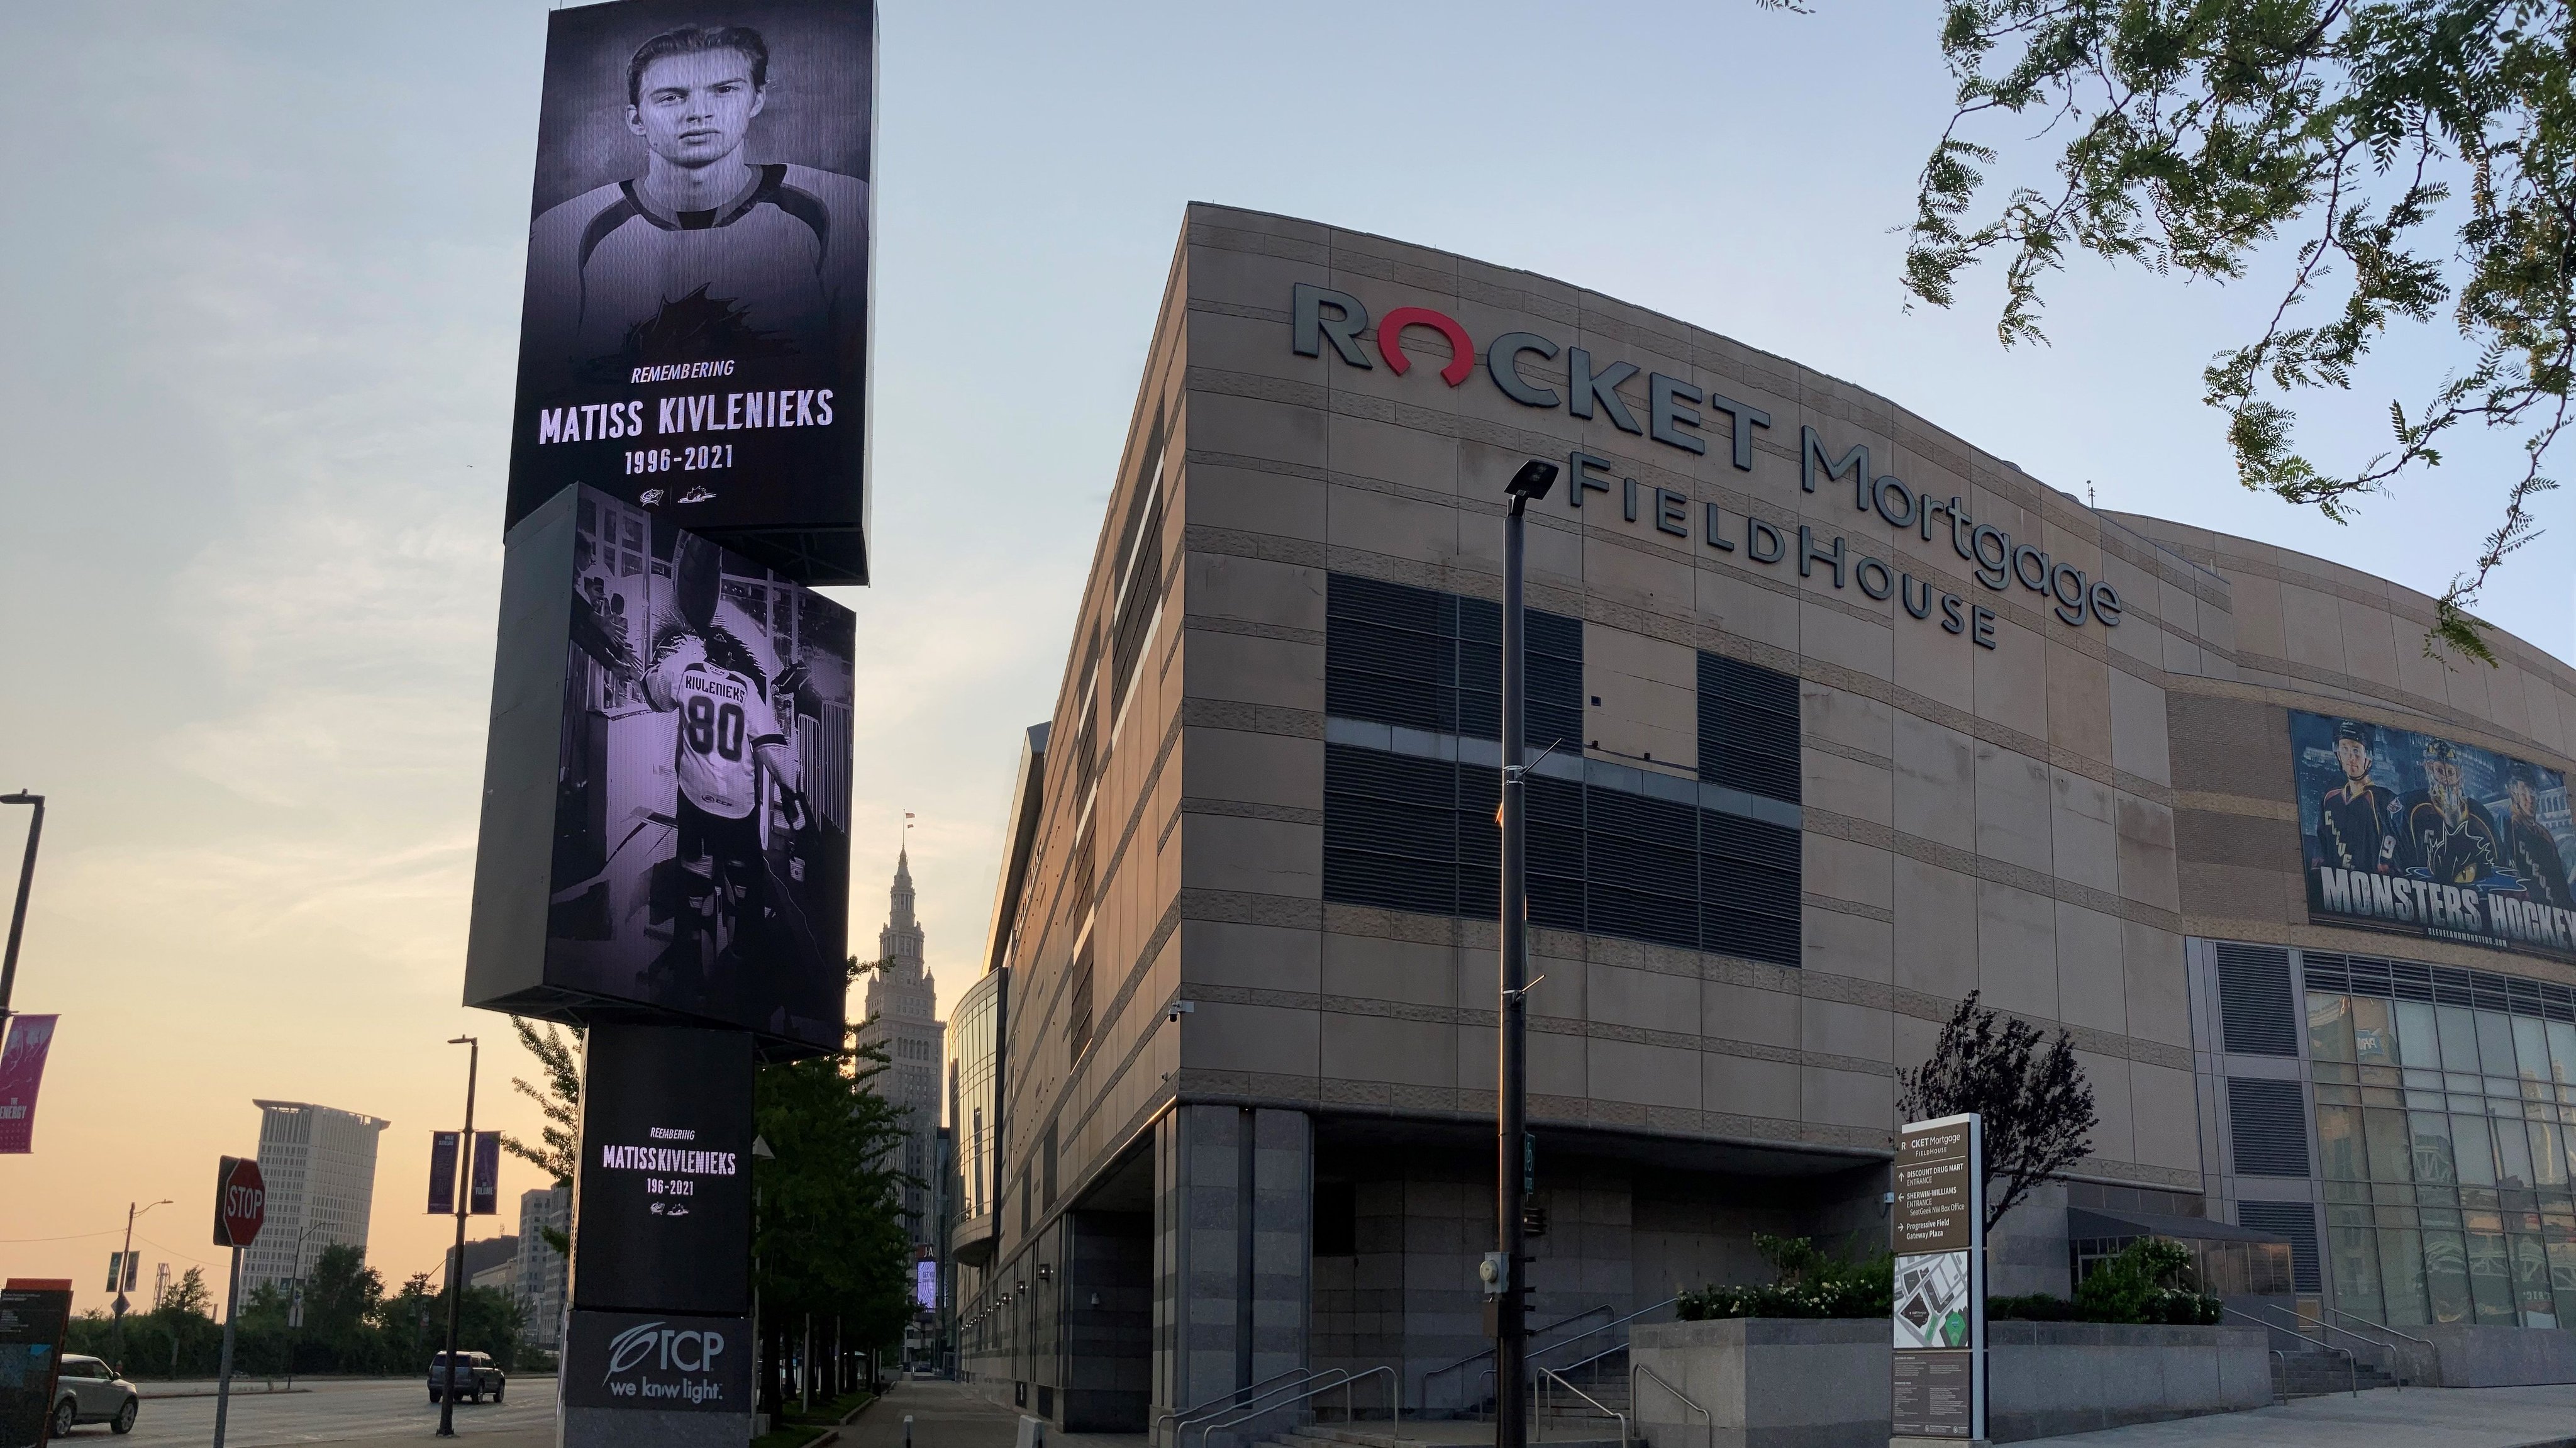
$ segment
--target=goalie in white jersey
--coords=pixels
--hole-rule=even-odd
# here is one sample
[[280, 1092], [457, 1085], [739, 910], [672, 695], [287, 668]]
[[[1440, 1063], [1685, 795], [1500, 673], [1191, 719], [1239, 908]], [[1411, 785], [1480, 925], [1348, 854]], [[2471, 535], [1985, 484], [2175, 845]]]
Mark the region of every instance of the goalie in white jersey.
[[800, 762], [775, 701], [792, 700], [804, 671], [795, 663], [768, 678], [756, 653], [718, 616], [716, 548], [703, 540], [684, 537], [674, 571], [679, 608], [658, 621], [652, 661], [641, 672], [646, 701], [657, 711], [676, 713], [677, 861], [687, 877], [674, 924], [669, 984], [704, 1000], [725, 975], [718, 967], [745, 931], [775, 915], [795, 916], [791, 902], [772, 896], [760, 826], [765, 775], [779, 787], [793, 829], [806, 824]]

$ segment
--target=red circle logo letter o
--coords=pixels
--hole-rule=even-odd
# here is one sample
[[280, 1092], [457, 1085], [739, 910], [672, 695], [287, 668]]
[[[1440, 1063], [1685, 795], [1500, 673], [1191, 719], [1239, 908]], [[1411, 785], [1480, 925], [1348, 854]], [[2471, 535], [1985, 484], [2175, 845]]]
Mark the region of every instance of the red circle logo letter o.
[[1472, 368], [1474, 352], [1473, 345], [1465, 329], [1448, 316], [1427, 308], [1408, 306], [1391, 311], [1380, 322], [1377, 339], [1379, 351], [1391, 371], [1402, 377], [1411, 365], [1401, 345], [1401, 333], [1405, 327], [1413, 325], [1428, 326], [1442, 333], [1451, 345], [1453, 357], [1439, 375], [1453, 389], [1462, 383]]

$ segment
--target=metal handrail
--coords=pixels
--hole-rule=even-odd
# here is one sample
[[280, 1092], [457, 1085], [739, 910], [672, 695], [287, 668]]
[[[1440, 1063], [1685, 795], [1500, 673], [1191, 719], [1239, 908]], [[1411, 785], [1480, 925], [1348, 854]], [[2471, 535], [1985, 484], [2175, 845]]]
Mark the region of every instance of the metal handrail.
[[[1229, 1409], [1249, 1409], [1243, 1416], [1254, 1416], [1274, 1410], [1285, 1404], [1272, 1402], [1268, 1407], [1258, 1406], [1286, 1394], [1291, 1395], [1287, 1401], [1297, 1401], [1298, 1390], [1325, 1391], [1340, 1384], [1349, 1377], [1347, 1370], [1339, 1367], [1307, 1371], [1294, 1380], [1253, 1397], [1214, 1406], [1192, 1415], [1203, 1421]], [[1176, 1422], [1174, 1426], [1174, 1444], [1176, 1448], [1185, 1440], [1186, 1428], [1184, 1423]]]
[[1388, 1376], [1390, 1384], [1390, 1402], [1394, 1425], [1390, 1436], [1400, 1437], [1401, 1417], [1401, 1378], [1392, 1367], [1379, 1364], [1354, 1376], [1338, 1368], [1325, 1371], [1343, 1373], [1341, 1380], [1309, 1387], [1286, 1401], [1255, 1412], [1247, 1412], [1227, 1420], [1202, 1424], [1202, 1448], [1207, 1448], [1214, 1431], [1257, 1418], [1339, 1387], [1346, 1391], [1346, 1422], [1352, 1421], [1348, 1390], [1358, 1382], [1382, 1373]]
[[2222, 1305], [2222, 1314], [2231, 1314], [2264, 1327], [2269, 1331], [2279, 1331], [2327, 1352], [2337, 1353], [2346, 1357], [2351, 1381], [2350, 1388], [2352, 1397], [2357, 1398], [2357, 1360], [2350, 1351], [2269, 1322], [2265, 1319]]
[[[2320, 1320], [2311, 1320], [2293, 1313], [2294, 1320], [2318, 1328], [2323, 1331], [2337, 1333], [2361, 1342], [2379, 1351], [2394, 1351], [2393, 1346]], [[2275, 1304], [2265, 1304], [2265, 1310], [2275, 1310]], [[2402, 1392], [2402, 1380], [2397, 1385]]]
[[1629, 1448], [1631, 1435], [1628, 1415], [1610, 1409], [1565, 1379], [1554, 1370], [1542, 1367], [1535, 1370], [1541, 1394], [1534, 1402], [1534, 1436], [1543, 1437], [1549, 1383], [1554, 1383], [1589, 1404], [1600, 1414], [1616, 1418], [1621, 1423], [1621, 1448]]
[[1568, 1346], [1585, 1338], [1631, 1322], [1650, 1313], [1656, 1312], [1677, 1302], [1677, 1296], [1667, 1298], [1592, 1329], [1541, 1349], [1533, 1349], [1531, 1355], [1541, 1352], [1552, 1351]]
[[2406, 1334], [2386, 1324], [2375, 1323], [2344, 1310], [2318, 1304], [2323, 1311], [2360, 1323], [2365, 1327], [2386, 1333], [2438, 1353], [2438, 1347], [2431, 1341]]
[[1647, 1365], [1632, 1361], [1630, 1372], [1631, 1382], [1631, 1409], [1636, 1409], [1639, 1397], [1635, 1380], [1641, 1375], [1657, 1383], [1671, 1396], [1688, 1408], [1700, 1414], [1707, 1423], [1709, 1448], [1714, 1448], [1714, 1419], [1710, 1411], [1698, 1404]]
[[1245, 1393], [1260, 1393], [1286, 1380], [1294, 1378], [1311, 1379], [1333, 1369], [1312, 1369], [1292, 1368], [1243, 1388], [1229, 1389], [1224, 1393], [1187, 1408], [1170, 1411], [1160, 1415], [1154, 1420], [1154, 1434], [1158, 1436], [1162, 1427], [1168, 1422], [1177, 1430], [1180, 1423], [1209, 1412], [1236, 1405]]
[[[1475, 1362], [1494, 1356], [1495, 1349], [1488, 1347], [1449, 1363], [1427, 1371], [1420, 1380], [1421, 1397], [1417, 1407], [1419, 1412], [1428, 1412], [1428, 1389], [1430, 1381], [1440, 1375], [1463, 1368]], [[1528, 1329], [1528, 1336], [1534, 1337], [1580, 1320], [1593, 1314], [1614, 1311], [1614, 1305], [1604, 1303], [1587, 1308], [1540, 1327]], [[1563, 1344], [1552, 1344], [1550, 1349], [1537, 1349], [1532, 1351], [1546, 1351]]]
[[2286, 1379], [2287, 1375], [2286, 1353], [2278, 1349], [2269, 1349], [2269, 1356], [2279, 1364], [2279, 1377], [2275, 1379], [2276, 1385], [2272, 1394], [2275, 1405], [2287, 1402], [2286, 1393], [2279, 1383]]

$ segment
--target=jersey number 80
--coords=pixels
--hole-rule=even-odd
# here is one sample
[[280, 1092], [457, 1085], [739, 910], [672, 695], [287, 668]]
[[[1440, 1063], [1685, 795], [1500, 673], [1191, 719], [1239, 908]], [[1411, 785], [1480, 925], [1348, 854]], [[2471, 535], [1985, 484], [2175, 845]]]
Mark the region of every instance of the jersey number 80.
[[705, 695], [693, 695], [688, 699], [685, 711], [685, 728], [688, 747], [700, 755], [715, 754], [729, 761], [742, 760], [745, 729], [744, 714], [739, 705], [729, 702], [717, 706]]

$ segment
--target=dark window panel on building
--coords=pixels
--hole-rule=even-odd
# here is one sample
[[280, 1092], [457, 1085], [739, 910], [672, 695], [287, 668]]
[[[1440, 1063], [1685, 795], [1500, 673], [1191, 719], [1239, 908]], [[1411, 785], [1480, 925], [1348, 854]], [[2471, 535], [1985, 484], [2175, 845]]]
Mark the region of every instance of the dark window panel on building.
[[2216, 947], [2223, 1041], [2225, 1050], [2239, 1054], [2292, 1057], [2297, 1055], [2297, 1018], [2291, 994], [2288, 952], [2282, 948], [2226, 943]]
[[2310, 1173], [2301, 1087], [2294, 1081], [2234, 1078], [2227, 1081], [2229, 1118], [2235, 1168], [2239, 1175], [2305, 1179]]
[[1698, 750], [1700, 778], [1711, 783], [1790, 803], [1800, 802], [1800, 692], [1796, 678], [1744, 662], [1704, 652], [1698, 655]]
[[2288, 1239], [2292, 1246], [2293, 1290], [2308, 1294], [2322, 1290], [2315, 1211], [2311, 1203], [2242, 1201], [2238, 1205], [2239, 1224]]

